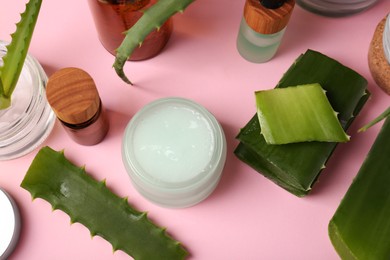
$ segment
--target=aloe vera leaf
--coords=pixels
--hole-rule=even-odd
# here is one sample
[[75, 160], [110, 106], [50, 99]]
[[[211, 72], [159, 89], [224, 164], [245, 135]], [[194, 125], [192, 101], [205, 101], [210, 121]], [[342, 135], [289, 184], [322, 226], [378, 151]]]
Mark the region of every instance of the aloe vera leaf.
[[359, 129], [358, 132], [363, 132], [367, 130], [369, 128], [381, 121], [390, 115], [390, 107], [389, 107], [382, 113], [377, 117], [370, 122]]
[[168, 236], [164, 228], [158, 227], [149, 220], [145, 212], [140, 212], [130, 207], [126, 198], [120, 198], [109, 190], [105, 185], [105, 181], [99, 182], [86, 173], [84, 168], [77, 167], [67, 160], [62, 152], [57, 152], [48, 147], [44, 147], [37, 153], [20, 186], [30, 192], [33, 199], [41, 198], [49, 202], [54, 209], [60, 209], [69, 215], [72, 223], [78, 222], [88, 228], [92, 236], [99, 235], [111, 243], [114, 251], [121, 250], [136, 259], [184, 259], [187, 253], [180, 243]]
[[[238, 158], [266, 177], [293, 194], [301, 197], [309, 193], [331, 155], [337, 144], [333, 142], [306, 142], [277, 145], [270, 145], [266, 143], [264, 137], [260, 134], [261, 129], [257, 115], [254, 115], [250, 121], [241, 129], [237, 137], [240, 143], [234, 152]], [[363, 107], [370, 95], [367, 89], [367, 80], [356, 72], [333, 59], [313, 50], [309, 50], [298, 57], [281, 79], [276, 87], [281, 88], [297, 85], [319, 83], [327, 92], [328, 99], [334, 110], [339, 112], [338, 118], [345, 131]]]
[[25, 11], [21, 14], [21, 18], [20, 22], [16, 24], [16, 31], [11, 36], [11, 43], [7, 47], [7, 52], [3, 58], [3, 65], [0, 69], [0, 76], [1, 84], [0, 86], [2, 90], [0, 93], [2, 96], [0, 99], [0, 110], [9, 107], [11, 96], [18, 81], [26, 57], [33, 33], [38, 17], [42, 1], [43, 0], [30, 0], [26, 5]]
[[191, 4], [195, 0], [158, 0], [155, 4], [148, 8], [137, 22], [127, 31], [124, 39], [121, 44], [116, 51], [116, 57], [113, 66], [118, 76], [124, 81], [132, 85], [132, 82], [128, 79], [123, 70], [125, 63], [132, 53], [136, 47], [140, 46], [148, 34], [154, 30], [159, 29], [170, 17], [179, 12], [184, 12], [185, 8]]
[[384, 123], [377, 137], [360, 169], [329, 223], [329, 235], [334, 247], [342, 259], [390, 259], [390, 188], [390, 162], [389, 158], [390, 150], [390, 118], [387, 118]]
[[257, 113], [263, 136], [268, 144], [283, 144], [310, 141], [339, 142], [346, 142], [350, 139], [346, 134], [337, 118], [337, 114], [333, 109], [330, 104], [323, 89], [317, 82], [313, 84], [300, 85], [284, 88], [277, 88], [270, 90], [264, 90], [255, 92], [257, 108]]

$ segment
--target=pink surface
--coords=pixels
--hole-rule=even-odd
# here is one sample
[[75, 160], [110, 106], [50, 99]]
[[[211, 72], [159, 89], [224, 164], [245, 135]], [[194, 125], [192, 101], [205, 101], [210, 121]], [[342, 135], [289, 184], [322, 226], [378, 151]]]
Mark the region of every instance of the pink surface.
[[[170, 234], [185, 245], [191, 254], [190, 259], [338, 259], [327, 235], [327, 225], [364, 159], [379, 130], [381, 123], [365, 133], [356, 134], [358, 128], [387, 108], [390, 100], [375, 84], [369, 72], [367, 61], [368, 47], [376, 25], [390, 11], [390, 1], [382, 0], [365, 12], [347, 18], [327, 18], [310, 13], [296, 6], [281, 46], [275, 58], [264, 64], [252, 64], [241, 58], [236, 50], [235, 43], [245, 1], [198, 0], [182, 15], [174, 16], [175, 27], [173, 36], [162, 54], [148, 61], [127, 63], [125, 69], [136, 86], [132, 87], [125, 84], [117, 77], [111, 66], [114, 59], [99, 43], [87, 1], [68, 0], [64, 1], [44, 1], [29, 52], [42, 63], [48, 75], [61, 68], [71, 66], [82, 68], [92, 75], [99, 89], [103, 103], [109, 111], [110, 130], [105, 140], [96, 146], [86, 147], [73, 143], [58, 123], [49, 137], [44, 143], [58, 150], [65, 148], [66, 156], [79, 165], [85, 165], [88, 172], [97, 179], [107, 178], [107, 185], [120, 196], [128, 196], [130, 204], [141, 210], [148, 211], [150, 218], [160, 225], [167, 227]], [[368, 79], [372, 97], [349, 130], [352, 140], [348, 143], [339, 145], [311, 194], [304, 198], [297, 198], [269, 181], [236, 158], [232, 152], [237, 144], [235, 137], [240, 129], [255, 113], [254, 90], [273, 88], [295, 58], [309, 48], [319, 51], [336, 59], [359, 72]], [[189, 98], [201, 104], [214, 114], [223, 126], [228, 141], [228, 157], [221, 181], [214, 193], [202, 203], [187, 209], [166, 209], [151, 204], [135, 191], [121, 161], [121, 140], [124, 129], [131, 117], [143, 106], [151, 101], [165, 96], [177, 96]], [[19, 186], [37, 150], [22, 158], [10, 161], [0, 162], [0, 186], [14, 197], [20, 208], [22, 216], [22, 231], [19, 244], [10, 259], [129, 259], [125, 253], [118, 251], [113, 254], [110, 244], [99, 237], [91, 239], [88, 230], [79, 224], [70, 225], [68, 216], [60, 211], [52, 212], [50, 205], [41, 199], [31, 201], [30, 194]], [[26, 1], [11, 1], [0, 0], [0, 39], [8, 41]]]

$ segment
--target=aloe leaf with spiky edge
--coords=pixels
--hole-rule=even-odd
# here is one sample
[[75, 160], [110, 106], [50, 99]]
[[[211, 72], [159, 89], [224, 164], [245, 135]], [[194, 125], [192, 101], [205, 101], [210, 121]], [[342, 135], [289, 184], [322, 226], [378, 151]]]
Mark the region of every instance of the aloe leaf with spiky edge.
[[10, 44], [7, 47], [7, 52], [3, 58], [3, 65], [0, 69], [0, 109], [4, 109], [9, 107], [11, 103], [11, 96], [17, 84], [28, 50], [41, 6], [42, 0], [30, 0], [26, 5], [25, 11], [21, 14], [21, 18], [20, 22], [16, 24], [16, 31], [11, 35], [12, 39]]
[[156, 259], [184, 259], [187, 253], [180, 243], [168, 236], [164, 228], [158, 227], [147, 218], [147, 214], [133, 209], [128, 203], [127, 198], [120, 198], [109, 190], [105, 185], [105, 181], [99, 182], [86, 173], [85, 169], [76, 166], [66, 159], [63, 152], [57, 152], [49, 147], [44, 147], [39, 151], [28, 170], [21, 184], [22, 187], [30, 192], [33, 199], [41, 198], [49, 202], [54, 209], [60, 209], [69, 215], [72, 223], [78, 222], [88, 228], [92, 236], [99, 235], [111, 243], [114, 251], [122, 250], [134, 258], [151, 260]]
[[170, 17], [179, 12], [183, 12], [186, 7], [191, 4], [195, 0], [160, 0], [144, 11], [144, 13], [140, 19], [129, 30], [125, 32], [126, 34], [125, 38], [121, 44], [116, 51], [116, 57], [113, 66], [118, 76], [127, 83], [132, 84], [125, 74], [123, 68], [125, 63], [132, 53], [136, 47], [140, 46], [147, 35], [155, 29], [159, 30], [159, 29]]

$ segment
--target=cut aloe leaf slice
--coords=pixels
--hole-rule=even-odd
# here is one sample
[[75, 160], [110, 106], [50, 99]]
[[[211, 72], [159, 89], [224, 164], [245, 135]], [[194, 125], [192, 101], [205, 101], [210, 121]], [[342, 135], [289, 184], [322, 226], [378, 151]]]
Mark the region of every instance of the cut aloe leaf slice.
[[[254, 115], [250, 121], [241, 130], [237, 137], [240, 142], [235, 151], [237, 157], [263, 175], [290, 192], [298, 196], [305, 196], [311, 189], [337, 144], [333, 142], [306, 142], [277, 145], [268, 145], [260, 133], [261, 129], [257, 115]], [[326, 90], [328, 99], [334, 110], [339, 112], [338, 117], [343, 129], [347, 129], [366, 102], [369, 96], [367, 89], [367, 80], [356, 72], [333, 59], [313, 50], [309, 50], [297, 59], [284, 75], [276, 87], [281, 88], [305, 84], [318, 83]]]
[[255, 92], [257, 108], [257, 113], [263, 135], [267, 144], [283, 144], [310, 141], [339, 142], [346, 142], [350, 139], [346, 134], [337, 118], [337, 114], [331, 106], [326, 96], [325, 92], [319, 84], [315, 83], [284, 88], [277, 88], [270, 90], [259, 91]]
[[390, 150], [390, 118], [387, 118], [357, 175], [337, 209], [329, 224], [329, 235], [334, 247], [342, 259], [390, 259], [390, 188], [390, 162], [389, 158]]

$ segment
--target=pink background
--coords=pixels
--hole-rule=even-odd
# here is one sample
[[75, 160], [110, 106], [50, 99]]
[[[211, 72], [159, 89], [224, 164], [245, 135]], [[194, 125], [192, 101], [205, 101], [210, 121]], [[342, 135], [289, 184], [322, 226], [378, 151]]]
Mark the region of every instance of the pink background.
[[[44, 1], [29, 52], [41, 62], [48, 75], [61, 68], [71, 66], [82, 68], [92, 75], [99, 89], [103, 103], [109, 111], [110, 130], [105, 140], [96, 146], [86, 147], [72, 142], [58, 123], [44, 145], [48, 145], [57, 150], [64, 149], [68, 158], [78, 165], [85, 165], [88, 172], [97, 179], [107, 179], [108, 187], [121, 196], [128, 196], [130, 203], [138, 209], [149, 212], [149, 217], [159, 225], [167, 227], [170, 234], [185, 245], [191, 254], [190, 259], [338, 259], [327, 234], [327, 225], [364, 159], [382, 124], [377, 125], [365, 133], [357, 133], [358, 128], [387, 108], [390, 100], [375, 84], [370, 74], [367, 63], [367, 53], [369, 44], [376, 25], [390, 11], [390, 1], [382, 0], [365, 12], [346, 18], [330, 18], [318, 16], [296, 6], [278, 53], [272, 60], [264, 64], [252, 64], [241, 58], [236, 50], [235, 42], [245, 1], [199, 0], [192, 4], [185, 13], [174, 17], [175, 28], [172, 37], [163, 53], [151, 60], [127, 63], [125, 69], [136, 86], [132, 87], [123, 83], [111, 68], [114, 58], [103, 48], [99, 42], [87, 1], [68, 0], [64, 1]], [[255, 113], [254, 90], [273, 88], [298, 55], [304, 52], [309, 48], [319, 51], [336, 59], [359, 72], [368, 79], [372, 97], [349, 130], [352, 140], [348, 143], [339, 145], [311, 194], [304, 198], [298, 198], [280, 188], [237, 159], [232, 152], [237, 144], [235, 137], [240, 129]], [[135, 191], [121, 161], [121, 140], [126, 124], [141, 107], [154, 100], [167, 96], [178, 96], [192, 99], [206, 107], [221, 123], [226, 134], [228, 146], [228, 157], [221, 181], [214, 193], [198, 205], [184, 209], [166, 209], [151, 204]], [[14, 197], [20, 208], [22, 216], [22, 231], [19, 243], [10, 259], [129, 259], [121, 250], [113, 254], [110, 244], [99, 237], [91, 239], [88, 230], [79, 224], [70, 225], [68, 216], [60, 211], [52, 212], [50, 205], [39, 199], [32, 202], [29, 193], [19, 186], [37, 150], [17, 160], [0, 162], [0, 186]], [[0, 0], [0, 39], [8, 41], [26, 1], [12, 1]]]

